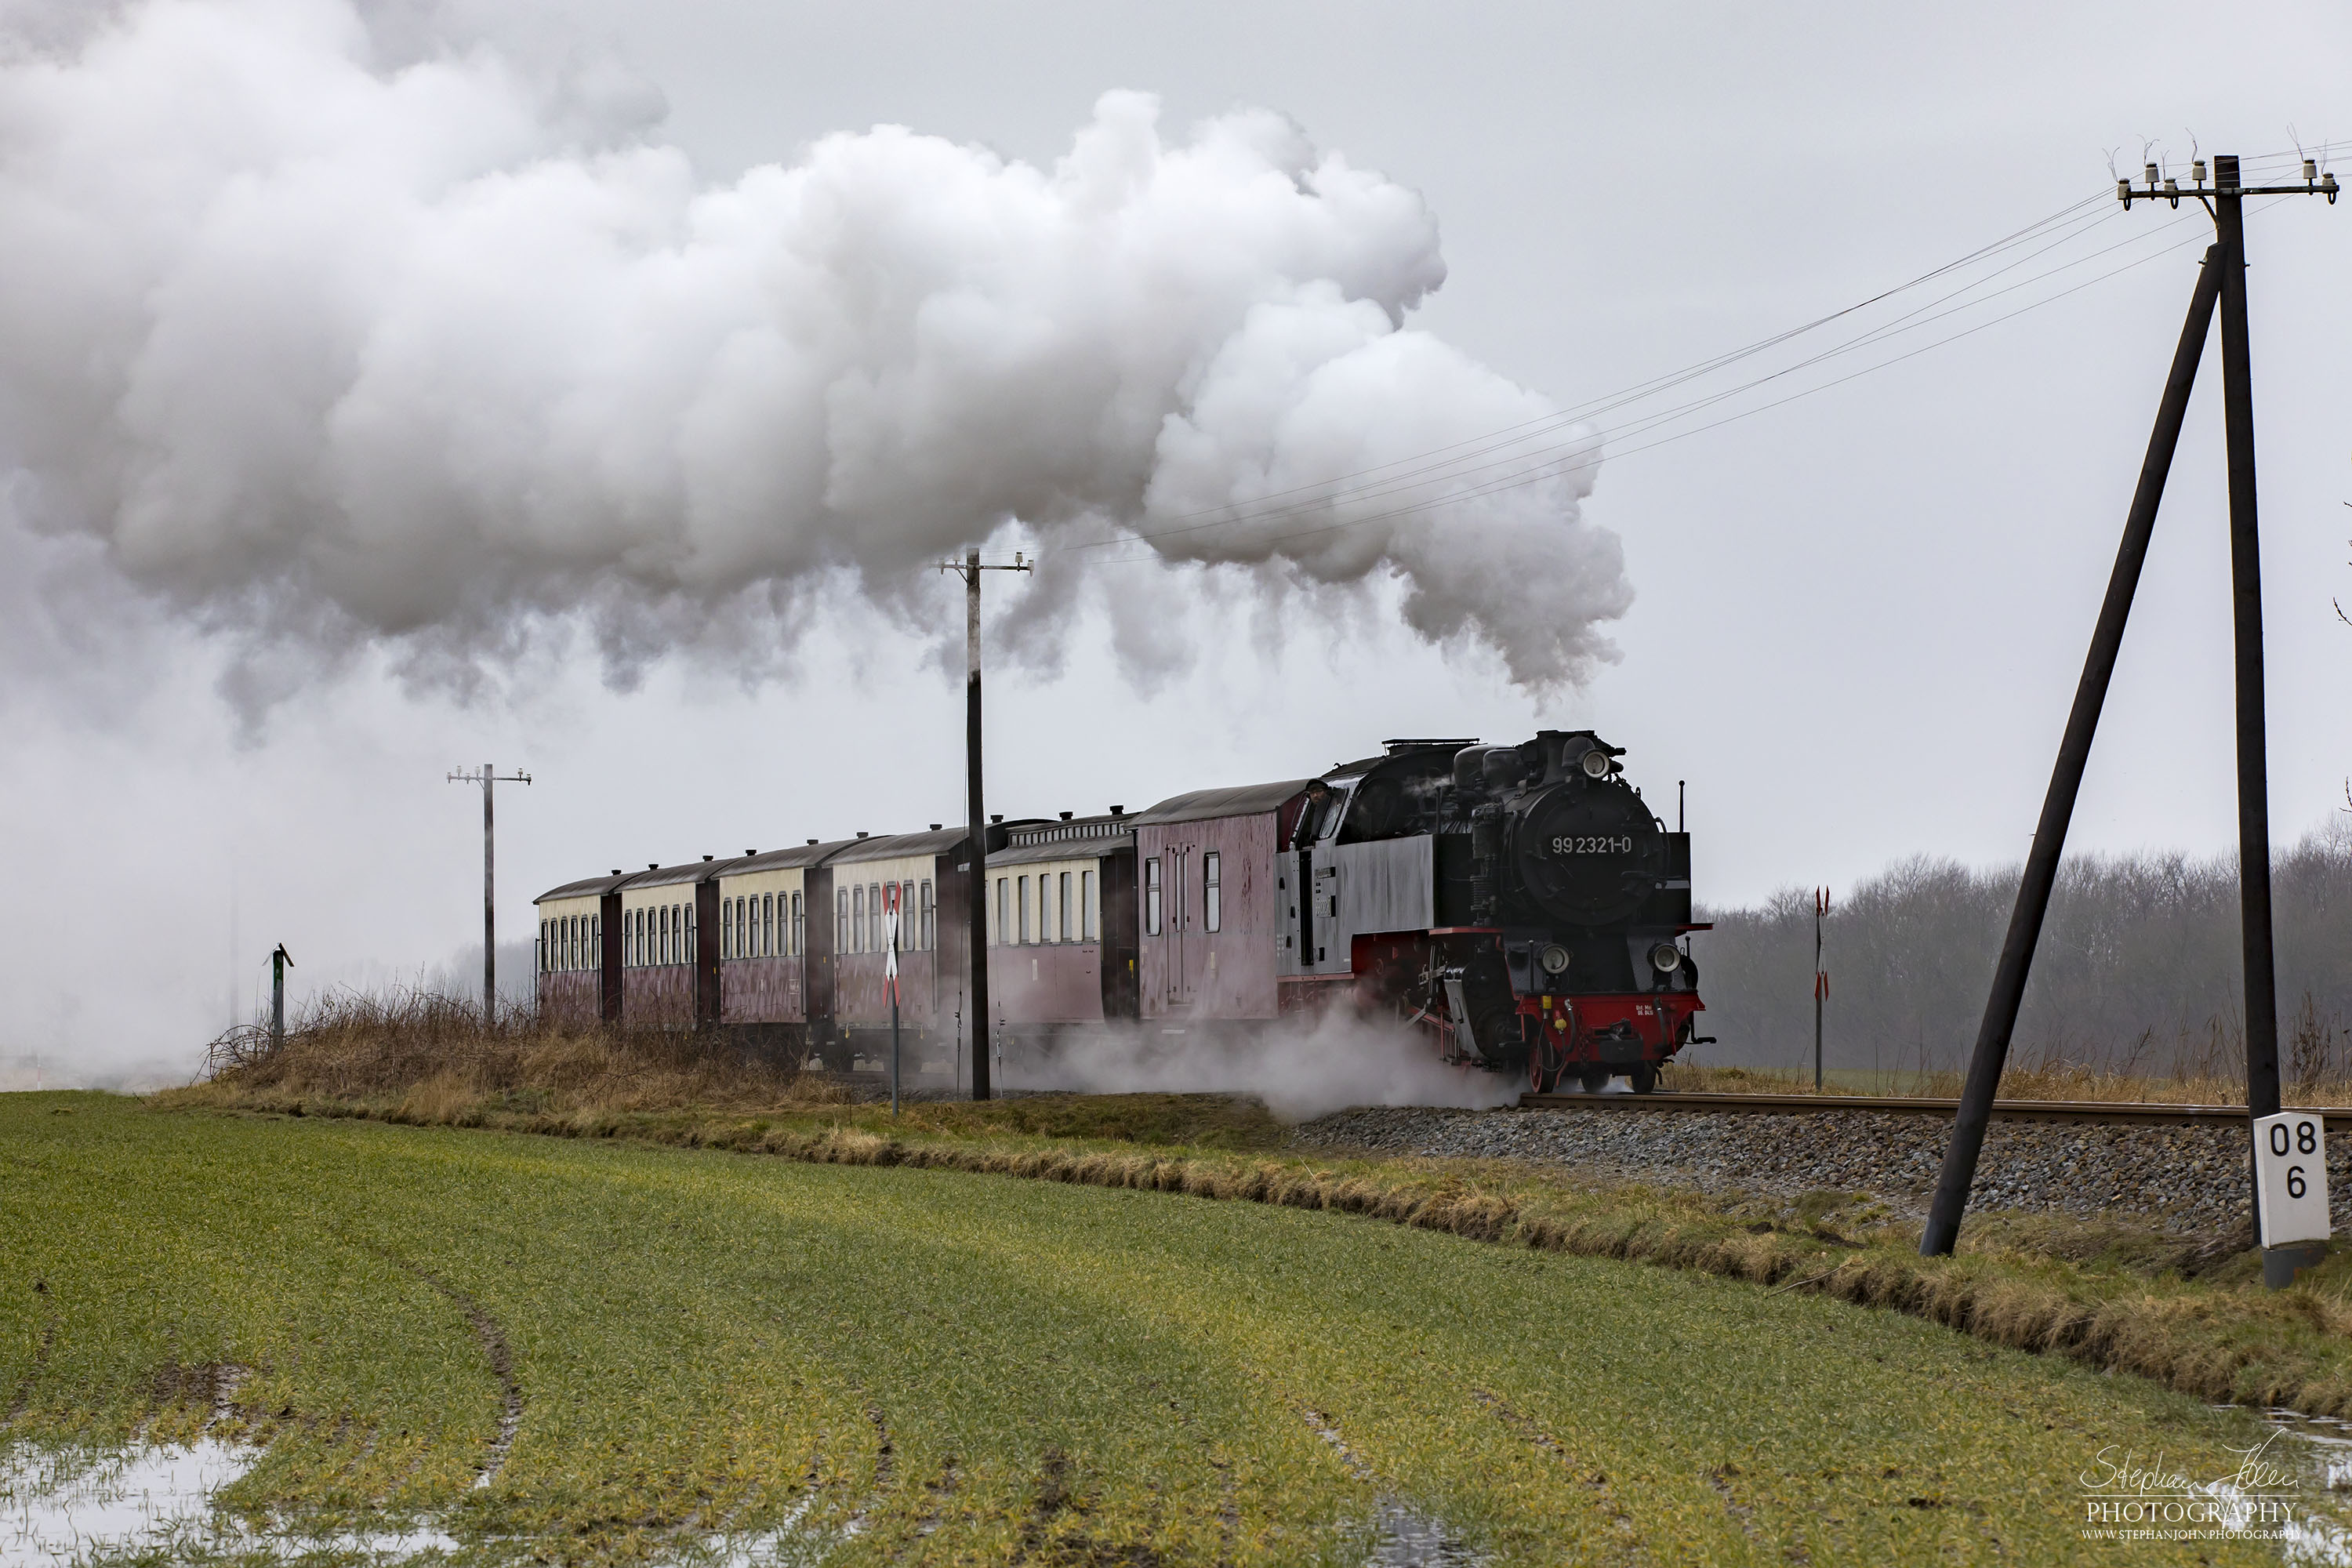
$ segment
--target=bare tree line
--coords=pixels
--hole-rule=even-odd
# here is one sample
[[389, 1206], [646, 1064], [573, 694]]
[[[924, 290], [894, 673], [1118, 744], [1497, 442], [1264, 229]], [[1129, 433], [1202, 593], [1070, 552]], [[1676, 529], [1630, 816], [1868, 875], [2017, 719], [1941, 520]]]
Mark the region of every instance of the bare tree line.
[[[2063, 863], [2037, 952], [2010, 1059], [2016, 1068], [2192, 1079], [2242, 1079], [2243, 1023], [2236, 856], [2199, 859], [2178, 854], [2077, 857]], [[1823, 1052], [1830, 1068], [1948, 1073], [1965, 1067], [2019, 883], [2019, 867], [1982, 871], [1924, 856], [1898, 863], [1846, 892], [1827, 921], [1825, 966], [1832, 977]], [[2315, 833], [2273, 857], [2273, 899], [2283, 1075], [2301, 1086], [2352, 1077], [2352, 833], [2337, 828]], [[1708, 1007], [1699, 1022], [1719, 1043], [1692, 1054], [1697, 1063], [1810, 1070], [1813, 1038], [1811, 889], [1782, 889], [1759, 908], [1705, 911], [1717, 929], [1693, 939]]]

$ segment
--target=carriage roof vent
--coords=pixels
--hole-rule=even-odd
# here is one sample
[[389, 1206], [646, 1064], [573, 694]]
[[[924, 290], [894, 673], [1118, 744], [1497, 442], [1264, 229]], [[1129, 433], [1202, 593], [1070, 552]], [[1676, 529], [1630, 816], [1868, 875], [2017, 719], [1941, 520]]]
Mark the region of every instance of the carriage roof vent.
[[709, 854], [704, 854], [701, 858], [703, 861], [707, 863], [714, 860], [716, 856]]
[[1124, 806], [1119, 805], [1114, 805], [1109, 807], [1109, 815], [1114, 817], [1119, 817], [1124, 816]]
[[856, 837], [859, 839], [864, 839], [869, 837], [868, 832], [861, 830], [856, 833]]
[[1059, 819], [1065, 822], [1071, 821], [1074, 816], [1074, 812], [1067, 810], [1063, 810], [1058, 813]]
[[929, 831], [937, 832], [942, 830], [942, 825], [938, 823], [929, 824]]

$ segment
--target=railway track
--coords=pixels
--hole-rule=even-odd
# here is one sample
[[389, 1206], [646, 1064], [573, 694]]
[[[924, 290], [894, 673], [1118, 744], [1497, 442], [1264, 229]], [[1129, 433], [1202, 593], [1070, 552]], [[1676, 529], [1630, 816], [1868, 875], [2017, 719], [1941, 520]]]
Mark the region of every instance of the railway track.
[[[1614, 1112], [1696, 1111], [1747, 1115], [1804, 1114], [1830, 1111], [1863, 1111], [1949, 1118], [1957, 1112], [1956, 1099], [1854, 1095], [1748, 1094], [1658, 1091], [1647, 1094], [1616, 1093], [1528, 1094], [1521, 1097], [1521, 1108], [1549, 1110], [1594, 1110]], [[2182, 1126], [2244, 1126], [2249, 1113], [2245, 1107], [2140, 1102], [1995, 1100], [1990, 1115], [1997, 1121]], [[2315, 1110], [2329, 1131], [2352, 1131], [2352, 1108], [2290, 1108]]]

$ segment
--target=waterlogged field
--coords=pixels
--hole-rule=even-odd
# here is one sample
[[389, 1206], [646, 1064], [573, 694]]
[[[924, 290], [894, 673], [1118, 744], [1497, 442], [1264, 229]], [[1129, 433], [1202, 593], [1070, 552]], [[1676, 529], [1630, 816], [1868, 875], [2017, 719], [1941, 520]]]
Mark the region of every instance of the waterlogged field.
[[[1986, 1346], [1916, 1320], [1704, 1276], [1496, 1247], [1332, 1214], [1032, 1181], [369, 1123], [165, 1111], [101, 1096], [0, 1096], [0, 1400], [6, 1400], [0, 1535], [114, 1463], [205, 1468], [218, 1491], [148, 1558], [718, 1563], [1209, 1563], [2278, 1561], [2275, 1543], [2084, 1541], [2078, 1477], [2124, 1455], [2201, 1479], [2234, 1472], [2255, 1426], [2138, 1382]], [[142, 1552], [100, 1531], [100, 1558]]]

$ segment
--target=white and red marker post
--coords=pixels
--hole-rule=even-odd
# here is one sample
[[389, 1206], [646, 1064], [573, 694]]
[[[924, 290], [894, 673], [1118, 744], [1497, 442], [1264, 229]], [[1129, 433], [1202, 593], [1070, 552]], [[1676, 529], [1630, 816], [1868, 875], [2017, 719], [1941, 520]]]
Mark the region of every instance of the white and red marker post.
[[891, 1107], [894, 1119], [898, 1114], [900, 1077], [900, 1023], [898, 981], [898, 955], [900, 945], [900, 909], [899, 884], [894, 881], [884, 886], [883, 897], [887, 935], [885, 971], [886, 994], [890, 1006], [891, 1028]]

